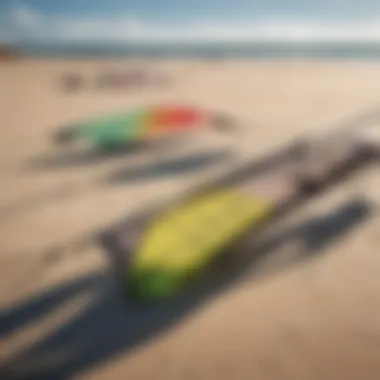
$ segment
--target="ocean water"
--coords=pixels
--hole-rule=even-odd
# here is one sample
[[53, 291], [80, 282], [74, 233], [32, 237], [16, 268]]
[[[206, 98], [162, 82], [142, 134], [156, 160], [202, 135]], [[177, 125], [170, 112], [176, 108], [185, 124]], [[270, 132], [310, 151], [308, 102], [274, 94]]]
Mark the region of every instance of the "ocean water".
[[212, 59], [235, 58], [258, 59], [292, 59], [296, 58], [315, 59], [354, 60], [380, 60], [380, 43], [267, 43], [240, 43], [228, 44], [224, 43], [164, 44], [119, 44], [111, 43], [77, 44], [36, 44], [30, 43], [19, 46], [20, 50], [27, 54], [40, 55], [67, 55], [90, 56], [112, 56], [154, 58], [205, 58]]

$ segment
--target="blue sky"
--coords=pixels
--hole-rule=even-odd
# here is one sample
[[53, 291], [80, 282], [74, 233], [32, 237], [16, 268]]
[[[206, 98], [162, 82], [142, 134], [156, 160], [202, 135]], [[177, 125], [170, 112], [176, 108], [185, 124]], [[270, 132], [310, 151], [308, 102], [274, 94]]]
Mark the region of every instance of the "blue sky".
[[96, 16], [113, 17], [122, 13], [134, 15], [149, 20], [160, 20], [171, 22], [203, 17], [218, 18], [239, 21], [240, 19], [268, 17], [277, 17], [335, 19], [351, 19], [359, 17], [371, 16], [374, 11], [378, 13], [380, 9], [380, 2], [376, 0], [258, 0], [122, 0], [25, 0], [21, 1], [13, 0], [0, 0], [0, 11], [5, 12], [11, 8], [22, 4], [38, 12], [42, 12], [49, 15], [73, 16], [71, 17], [92, 15]]
[[0, 0], [0, 40], [46, 39], [59, 41], [66, 40], [113, 40], [117, 41], [174, 40], [229, 40], [270, 38], [307, 39], [348, 39], [356, 38], [380, 41], [380, 0], [198, 0], [52, 0]]

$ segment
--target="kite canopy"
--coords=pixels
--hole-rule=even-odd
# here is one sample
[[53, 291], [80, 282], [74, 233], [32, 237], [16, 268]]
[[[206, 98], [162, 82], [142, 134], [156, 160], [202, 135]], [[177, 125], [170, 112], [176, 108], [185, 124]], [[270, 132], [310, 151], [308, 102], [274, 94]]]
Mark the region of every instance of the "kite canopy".
[[[175, 133], [181, 133], [198, 129], [203, 127], [207, 124], [213, 122], [213, 117], [210, 113], [190, 107], [170, 106], [166, 107], [156, 107], [140, 109], [130, 112], [122, 113], [87, 121], [74, 127], [66, 128], [59, 131], [55, 134], [55, 141], [58, 143], [65, 143], [80, 140], [87, 140], [98, 146], [123, 145], [134, 142], [159, 137], [163, 135]], [[222, 119], [219, 119], [219, 125], [224, 123]], [[224, 124], [228, 124], [225, 120]]]
[[214, 192], [188, 202], [177, 208], [170, 210], [152, 223], [142, 239], [140, 247], [130, 267], [129, 289], [134, 298], [141, 301], [146, 301], [168, 297], [180, 291], [190, 278], [197, 274], [217, 256], [229, 242], [237, 240], [247, 228], [263, 221], [272, 211], [272, 206], [263, 199], [256, 199], [239, 192], [228, 190]]

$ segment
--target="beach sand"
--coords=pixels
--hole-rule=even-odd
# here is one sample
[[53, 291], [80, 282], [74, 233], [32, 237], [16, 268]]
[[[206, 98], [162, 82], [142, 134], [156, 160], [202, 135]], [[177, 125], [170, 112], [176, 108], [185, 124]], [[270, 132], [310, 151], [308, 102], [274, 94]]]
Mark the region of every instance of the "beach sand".
[[[377, 215], [377, 205], [380, 200], [380, 175], [375, 165], [366, 168], [344, 183], [316, 198], [279, 223], [276, 229], [288, 231], [283, 243], [258, 257], [239, 279], [182, 303], [145, 311], [137, 310], [126, 304], [115, 286], [106, 254], [91, 239], [98, 231], [125, 216], [180, 195], [182, 191], [212, 176], [216, 176], [249, 158], [270, 153], [301, 135], [328, 129], [332, 126], [376, 107], [380, 98], [380, 64], [367, 62], [239, 61], [155, 61], [143, 63], [149, 70], [167, 73], [173, 81], [165, 87], [107, 91], [88, 88], [77, 93], [65, 94], [59, 87], [60, 74], [77, 71], [90, 76], [108, 67], [129, 66], [129, 61], [20, 60], [0, 63], [0, 168], [1, 178], [0, 205], [0, 299], [5, 315], [0, 354], [9, 378], [55, 379], [60, 378], [107, 379], [208, 379], [277, 379], [378, 379], [380, 371], [380, 222]], [[49, 136], [55, 128], [89, 117], [142, 105], [171, 103], [189, 104], [227, 112], [237, 117], [243, 126], [238, 135], [226, 136], [209, 131], [199, 133], [168, 149], [137, 152], [106, 159], [79, 157], [77, 163], [58, 158], [65, 154], [50, 143]], [[179, 160], [191, 162], [175, 172], [154, 173], [162, 160], [168, 167]], [[211, 157], [228, 158], [232, 151], [235, 156], [200, 167], [190, 164], [200, 157], [207, 163]], [[137, 173], [143, 172], [115, 183], [108, 181], [113, 172]], [[350, 227], [351, 210], [360, 214], [360, 223]]]

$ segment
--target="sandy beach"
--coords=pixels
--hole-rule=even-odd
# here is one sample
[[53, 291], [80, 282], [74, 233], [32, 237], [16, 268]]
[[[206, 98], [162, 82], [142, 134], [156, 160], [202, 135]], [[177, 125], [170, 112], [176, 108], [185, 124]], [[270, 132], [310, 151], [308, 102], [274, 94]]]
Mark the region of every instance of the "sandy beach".
[[[109, 67], [121, 67], [137, 64], [127, 61], [31, 60], [0, 62], [0, 174], [0, 306], [6, 315], [0, 326], [1, 340], [0, 360], [4, 363], [5, 379], [117, 379], [213, 380], [378, 379], [380, 371], [380, 221], [377, 214], [380, 197], [380, 175], [376, 165], [365, 168], [343, 183], [319, 196], [276, 224], [262, 239], [271, 241], [281, 234], [280, 244], [262, 251], [242, 275], [176, 304], [145, 311], [137, 310], [126, 303], [115, 284], [108, 257], [93, 239], [99, 231], [121, 218], [178, 196], [186, 189], [231, 169], [245, 160], [271, 153], [300, 136], [325, 130], [380, 105], [380, 64], [375, 62], [193, 60], [149, 61], [143, 63], [148, 70], [167, 74], [172, 80], [165, 86], [111, 90], [99, 90], [88, 87], [77, 93], [64, 93], [59, 86], [59, 78], [64, 73], [76, 71], [90, 77]], [[144, 105], [177, 103], [224, 111], [239, 119], [242, 131], [231, 136], [203, 130], [168, 148], [136, 151], [120, 156], [102, 158], [81, 154], [69, 155], [50, 143], [51, 131], [86, 118]], [[118, 182], [109, 179], [118, 174], [127, 173]]]

